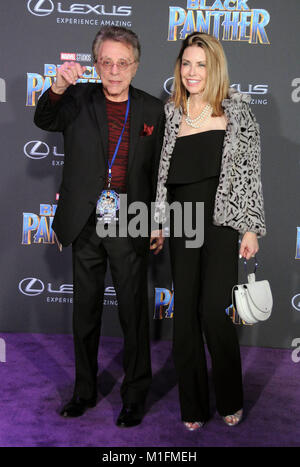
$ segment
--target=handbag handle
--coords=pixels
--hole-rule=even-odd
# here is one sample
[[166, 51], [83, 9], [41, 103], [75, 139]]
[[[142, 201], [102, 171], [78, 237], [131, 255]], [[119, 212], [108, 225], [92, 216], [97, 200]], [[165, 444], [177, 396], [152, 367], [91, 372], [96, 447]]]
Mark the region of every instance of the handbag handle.
[[[256, 255], [254, 257], [255, 264], [254, 265], [254, 269], [253, 273], [257, 273], [256, 272], [258, 265], [258, 261]], [[244, 258], [243, 264], [244, 262], [244, 267], [246, 275], [247, 276], [248, 276], [247, 265], [247, 260]]]

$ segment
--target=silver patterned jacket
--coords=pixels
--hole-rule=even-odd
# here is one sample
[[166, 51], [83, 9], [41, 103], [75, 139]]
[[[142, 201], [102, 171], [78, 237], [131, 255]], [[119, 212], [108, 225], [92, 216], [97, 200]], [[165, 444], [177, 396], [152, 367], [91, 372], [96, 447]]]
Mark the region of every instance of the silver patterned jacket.
[[[222, 104], [227, 120], [227, 128], [225, 134], [220, 174], [218, 187], [216, 192], [213, 219], [213, 224], [221, 226], [229, 226], [237, 230], [242, 234], [248, 231], [254, 232], [263, 237], [266, 233], [263, 196], [261, 182], [261, 156], [259, 126], [249, 106], [250, 96], [238, 92], [230, 88], [228, 98], [224, 99]], [[171, 158], [182, 118], [182, 109], [174, 106], [173, 102], [168, 102], [165, 106], [166, 124], [159, 169], [155, 211], [155, 221], [162, 224], [166, 221], [167, 190], [166, 185]]]

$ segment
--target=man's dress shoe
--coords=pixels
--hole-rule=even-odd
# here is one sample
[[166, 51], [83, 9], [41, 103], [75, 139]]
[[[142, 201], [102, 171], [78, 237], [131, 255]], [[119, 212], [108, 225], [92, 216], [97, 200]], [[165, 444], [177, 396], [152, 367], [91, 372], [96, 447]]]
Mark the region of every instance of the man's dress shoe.
[[143, 416], [143, 405], [139, 404], [130, 404], [126, 405], [123, 405], [123, 407], [116, 422], [117, 426], [124, 427], [132, 427], [137, 425], [141, 423]]
[[72, 398], [71, 401], [66, 404], [60, 412], [60, 415], [64, 417], [78, 417], [84, 414], [87, 409], [91, 408], [96, 406], [96, 398], [87, 399], [83, 399], [78, 397], [74, 398]]

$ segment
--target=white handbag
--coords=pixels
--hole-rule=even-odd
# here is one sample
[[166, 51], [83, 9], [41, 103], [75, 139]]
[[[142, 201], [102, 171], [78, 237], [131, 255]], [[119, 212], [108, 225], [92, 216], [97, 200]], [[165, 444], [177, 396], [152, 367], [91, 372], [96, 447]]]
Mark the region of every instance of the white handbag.
[[257, 261], [255, 261], [255, 269], [254, 273], [248, 274], [248, 283], [237, 285], [232, 288], [232, 300], [233, 306], [244, 324], [254, 324], [261, 321], [266, 321], [271, 315], [273, 304], [272, 292], [268, 280], [256, 281], [255, 274], [257, 265]]

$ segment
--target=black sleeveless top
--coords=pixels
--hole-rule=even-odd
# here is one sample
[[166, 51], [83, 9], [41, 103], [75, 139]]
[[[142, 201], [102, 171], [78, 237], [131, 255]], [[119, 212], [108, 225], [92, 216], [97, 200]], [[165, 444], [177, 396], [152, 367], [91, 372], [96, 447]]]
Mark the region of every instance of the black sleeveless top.
[[218, 177], [220, 174], [221, 163], [225, 130], [211, 130], [177, 138], [171, 160], [167, 182], [166, 185], [179, 184], [188, 184], [197, 182], [212, 177]]

